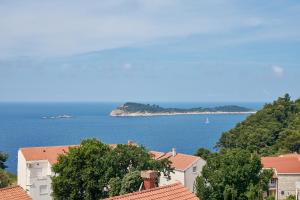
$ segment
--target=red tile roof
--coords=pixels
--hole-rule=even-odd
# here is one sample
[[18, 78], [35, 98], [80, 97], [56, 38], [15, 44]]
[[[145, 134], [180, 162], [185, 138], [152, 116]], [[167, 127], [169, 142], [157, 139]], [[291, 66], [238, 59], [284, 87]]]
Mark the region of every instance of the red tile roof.
[[188, 168], [194, 163], [200, 159], [200, 157], [195, 156], [186, 154], [176, 153], [175, 157], [174, 155], [173, 157], [172, 152], [169, 152], [167, 153], [157, 159], [162, 159], [166, 158], [170, 160], [172, 163], [172, 167], [173, 167], [177, 170], [184, 171]]
[[106, 199], [107, 200], [200, 200], [196, 196], [181, 184], [179, 183], [174, 183], [176, 184], [172, 184], [164, 186], [138, 192], [131, 193], [119, 196], [113, 197]]
[[275, 169], [277, 174], [280, 173], [300, 173], [300, 156], [297, 154], [286, 154], [288, 155], [284, 155], [276, 157], [262, 157], [261, 160], [262, 163], [264, 168], [270, 168]]
[[0, 200], [32, 200], [32, 198], [19, 186], [15, 186], [13, 187], [9, 187], [0, 189]]
[[165, 153], [156, 151], [150, 151], [150, 154], [153, 159], [158, 159], [164, 155], [165, 155]]
[[39, 147], [35, 147], [21, 148], [20, 150], [22, 153], [26, 161], [43, 160], [48, 160], [51, 165], [57, 162], [57, 159], [60, 154], [64, 154], [69, 151], [69, 147], [75, 146], [76, 145], [71, 145], [69, 146], [57, 146]]
[[[69, 145], [67, 146], [56, 146], [38, 147], [34, 147], [20, 148], [20, 150], [22, 153], [26, 161], [44, 160], [48, 160], [51, 165], [55, 164], [57, 161], [57, 159], [60, 154], [64, 154], [68, 152], [69, 151], [69, 147], [75, 147], [80, 145]], [[111, 144], [110, 146], [113, 148], [114, 148], [118, 145], [116, 144]]]

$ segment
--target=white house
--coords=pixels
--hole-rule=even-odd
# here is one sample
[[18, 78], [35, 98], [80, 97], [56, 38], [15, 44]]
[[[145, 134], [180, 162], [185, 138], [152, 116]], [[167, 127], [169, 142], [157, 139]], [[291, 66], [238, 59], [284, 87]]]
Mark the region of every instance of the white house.
[[273, 169], [273, 176], [270, 181], [269, 186], [269, 190], [268, 195], [274, 196], [276, 200], [280, 200], [284, 199], [290, 195], [295, 195], [299, 197], [299, 192], [298, 192], [300, 188], [298, 187], [300, 180], [300, 154], [287, 154], [285, 155], [281, 155], [277, 157], [262, 157], [261, 160], [264, 169]]
[[70, 146], [51, 146], [49, 147], [37, 147], [23, 148], [19, 149], [18, 154], [18, 167], [17, 171], [18, 175], [18, 185], [22, 187], [31, 197], [34, 200], [52, 200], [51, 193], [51, 176], [54, 175], [51, 169], [52, 165], [57, 162], [58, 155], [68, 152]]
[[172, 163], [172, 167], [174, 167], [174, 173], [170, 173], [171, 179], [169, 180], [162, 174], [161, 174], [159, 182], [159, 186], [161, 186], [175, 183], [179, 181], [182, 184], [191, 191], [194, 192], [194, 186], [195, 180], [197, 176], [201, 175], [202, 169], [203, 167], [206, 163], [206, 161], [199, 157], [191, 155], [185, 154], [177, 153], [175, 148], [173, 148], [171, 152], [166, 153], [154, 151], [150, 151], [154, 158], [160, 160], [158, 159], [162, 159], [166, 158], [169, 159]]

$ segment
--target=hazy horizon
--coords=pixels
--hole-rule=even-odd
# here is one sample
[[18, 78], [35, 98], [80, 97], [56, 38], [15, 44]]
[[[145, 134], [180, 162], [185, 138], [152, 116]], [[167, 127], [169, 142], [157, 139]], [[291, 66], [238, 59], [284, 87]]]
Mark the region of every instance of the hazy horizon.
[[223, 0], [219, 1], [175, 0], [130, 0], [100, 1], [92, 0], [88, 2], [81, 0], [47, 1], [30, 0], [26, 1], [0, 1], [0, 102], [124, 102], [128, 101], [145, 102], [270, 102], [287, 93], [294, 99], [300, 97], [300, 86], [299, 82], [300, 66], [300, 23], [300, 2], [291, 0], [265, 1], [247, 1]]

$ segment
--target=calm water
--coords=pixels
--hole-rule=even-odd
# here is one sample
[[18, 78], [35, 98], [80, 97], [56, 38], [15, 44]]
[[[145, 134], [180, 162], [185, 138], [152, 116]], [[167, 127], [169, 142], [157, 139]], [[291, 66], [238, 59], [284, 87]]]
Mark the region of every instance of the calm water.
[[[119, 105], [118, 103], [0, 103], [0, 151], [8, 152], [10, 157], [7, 163], [9, 171], [16, 172], [17, 160], [17, 151], [20, 147], [39, 146], [61, 145], [78, 144], [84, 138], [97, 138], [106, 143], [126, 143], [129, 139], [145, 146], [150, 149], [161, 151], [170, 151], [173, 146], [180, 152], [192, 154], [200, 147], [206, 147], [212, 149], [220, 136], [223, 132], [235, 126], [235, 124], [245, 119], [248, 115], [189, 115], [167, 116], [143, 117], [110, 117], [109, 114], [112, 109]], [[201, 106], [206, 107], [220, 105], [226, 105], [229, 103], [160, 103], [159, 105], [166, 107], [190, 107]], [[75, 117], [71, 119], [41, 119], [45, 116], [58, 116], [56, 115], [68, 114]], [[252, 108], [259, 108], [264, 104], [260, 103], [230, 103], [237, 105], [246, 106]], [[208, 116], [210, 123], [204, 124]]]

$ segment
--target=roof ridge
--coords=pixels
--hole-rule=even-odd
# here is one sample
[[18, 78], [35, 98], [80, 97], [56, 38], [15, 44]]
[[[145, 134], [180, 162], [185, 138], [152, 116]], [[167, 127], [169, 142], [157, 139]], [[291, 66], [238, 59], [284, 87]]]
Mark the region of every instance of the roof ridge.
[[176, 182], [176, 183], [171, 184], [158, 187], [153, 188], [151, 189], [140, 191], [135, 192], [122, 195], [114, 197], [110, 197], [106, 199], [117, 199], [129, 196], [131, 196], [145, 193], [158, 190], [162, 190], [162, 189], [174, 187], [179, 185], [183, 186], [180, 182]]
[[63, 145], [49, 146], [41, 146], [27, 147], [23, 147], [19, 148], [20, 150], [25, 149], [41, 148], [46, 148], [61, 147], [66, 147], [79, 146], [77, 143], [77, 145], [75, 144], [73, 145]]

